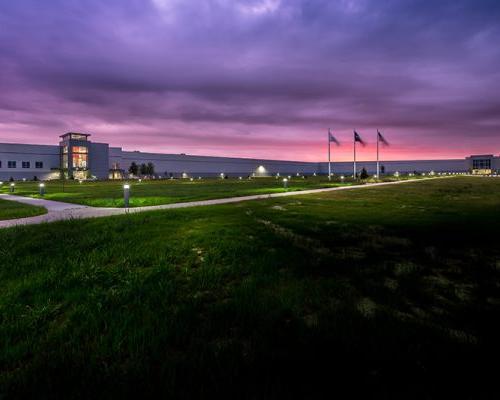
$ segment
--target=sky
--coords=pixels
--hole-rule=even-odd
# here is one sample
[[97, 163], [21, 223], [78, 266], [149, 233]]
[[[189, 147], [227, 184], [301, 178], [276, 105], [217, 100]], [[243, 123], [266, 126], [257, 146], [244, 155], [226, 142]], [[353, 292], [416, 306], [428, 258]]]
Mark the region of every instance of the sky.
[[358, 159], [373, 160], [376, 130], [381, 129], [391, 146], [381, 149], [384, 160], [458, 158], [474, 154], [500, 154], [500, 0], [69, 0], [0, 0], [0, 142], [56, 144], [60, 134], [70, 131], [91, 133], [92, 139], [129, 150], [316, 161], [324, 161], [327, 155], [327, 131], [330, 127], [342, 145], [331, 149], [335, 160], [352, 160], [352, 129], [357, 130], [368, 145], [358, 150]]

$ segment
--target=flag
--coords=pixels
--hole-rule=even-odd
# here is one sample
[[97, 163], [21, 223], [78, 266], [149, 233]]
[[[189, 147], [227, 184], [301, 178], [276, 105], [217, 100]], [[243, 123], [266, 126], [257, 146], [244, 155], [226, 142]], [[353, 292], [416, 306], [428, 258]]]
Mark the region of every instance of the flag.
[[332, 142], [336, 144], [336, 145], [340, 145], [339, 141], [333, 136], [331, 132], [329, 132], [329, 142]]
[[388, 146], [389, 144], [389, 143], [379, 131], [377, 129], [377, 136], [379, 141], [384, 145]]
[[354, 132], [354, 141], [357, 142], [361, 143], [364, 147], [365, 143], [361, 138], [359, 134], [355, 131]]

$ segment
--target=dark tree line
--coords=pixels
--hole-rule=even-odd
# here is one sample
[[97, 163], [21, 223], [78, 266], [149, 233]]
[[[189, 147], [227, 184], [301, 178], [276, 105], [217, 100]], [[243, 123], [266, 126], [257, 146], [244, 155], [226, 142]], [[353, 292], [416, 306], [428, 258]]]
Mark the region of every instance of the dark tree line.
[[132, 162], [128, 170], [129, 173], [133, 175], [150, 176], [154, 175], [155, 171], [153, 162], [146, 163], [148, 164], [143, 163], [139, 165], [138, 165], [134, 162]]

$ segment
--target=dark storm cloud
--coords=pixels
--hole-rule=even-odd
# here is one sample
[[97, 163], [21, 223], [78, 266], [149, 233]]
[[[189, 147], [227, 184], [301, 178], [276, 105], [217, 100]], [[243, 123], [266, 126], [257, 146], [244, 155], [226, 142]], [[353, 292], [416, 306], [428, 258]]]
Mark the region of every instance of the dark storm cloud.
[[345, 133], [354, 127], [367, 128], [382, 127], [400, 133], [402, 146], [416, 134], [454, 154], [453, 142], [470, 135], [488, 139], [488, 151], [497, 151], [499, 144], [500, 109], [499, 78], [500, 1], [450, 1], [276, 0], [233, 1], [227, 0], [120, 0], [42, 1], [17, 0], [0, 2], [0, 118], [0, 137], [8, 139], [22, 131], [67, 127], [74, 130], [97, 129], [102, 140], [115, 137], [113, 130], [133, 126], [136, 131], [127, 141], [139, 147], [163, 137], [182, 136], [178, 143], [200, 140], [192, 131], [205, 123], [212, 139], [219, 137], [236, 148], [241, 144], [241, 126], [255, 139], [277, 147], [283, 131], [289, 132], [287, 139], [296, 144], [298, 157], [302, 157], [301, 145], [312, 133], [330, 125]]

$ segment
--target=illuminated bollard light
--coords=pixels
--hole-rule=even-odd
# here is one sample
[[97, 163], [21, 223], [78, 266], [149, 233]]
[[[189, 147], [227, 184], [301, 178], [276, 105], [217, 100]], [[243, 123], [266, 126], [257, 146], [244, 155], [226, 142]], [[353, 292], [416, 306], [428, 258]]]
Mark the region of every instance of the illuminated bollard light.
[[192, 183], [194, 179], [192, 178], [190, 178], [190, 180]]
[[285, 189], [288, 188], [288, 180], [289, 179], [285, 178], [283, 180], [283, 185]]
[[13, 193], [14, 193], [15, 189], [15, 185], [16, 184], [12, 183], [10, 185], [10, 192]]
[[40, 196], [44, 196], [45, 192], [45, 185], [44, 183], [40, 183], [39, 186], [39, 192]]
[[341, 181], [344, 181], [345, 178], [344, 175], [341, 175], [340, 177]]
[[125, 208], [129, 208], [130, 190], [130, 186], [129, 184], [125, 184], [124, 186], [123, 184], [124, 194], [124, 206]]
[[239, 179], [240, 180], [244, 179], [240, 176]]

